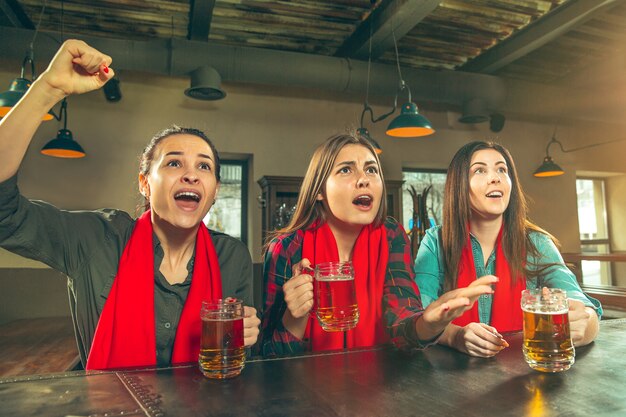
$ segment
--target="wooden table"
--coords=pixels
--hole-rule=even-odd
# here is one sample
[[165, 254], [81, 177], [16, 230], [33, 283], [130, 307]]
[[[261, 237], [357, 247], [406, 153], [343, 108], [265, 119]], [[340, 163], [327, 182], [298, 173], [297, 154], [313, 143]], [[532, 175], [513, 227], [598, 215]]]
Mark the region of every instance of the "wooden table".
[[388, 416], [532, 416], [541, 417], [564, 416], [626, 416], [626, 354], [626, 319], [602, 322], [600, 335], [594, 344], [577, 350], [576, 362], [570, 370], [557, 374], [546, 374], [531, 370], [522, 359], [520, 333], [506, 336], [512, 346], [492, 359], [472, 358], [447, 348], [438, 346], [409, 355], [387, 348], [371, 349], [269, 360], [250, 360], [240, 376], [231, 380], [219, 381], [204, 378], [195, 365], [169, 368], [113, 372], [73, 372], [42, 377], [28, 377], [0, 380], [0, 414], [8, 416], [171, 416], [236, 417], [255, 416], [268, 417], [291, 416], [297, 417]]
[[55, 317], [51, 318], [20, 319], [0, 326], [0, 377], [39, 374], [68, 371], [74, 369], [80, 360], [71, 319], [70, 317]]

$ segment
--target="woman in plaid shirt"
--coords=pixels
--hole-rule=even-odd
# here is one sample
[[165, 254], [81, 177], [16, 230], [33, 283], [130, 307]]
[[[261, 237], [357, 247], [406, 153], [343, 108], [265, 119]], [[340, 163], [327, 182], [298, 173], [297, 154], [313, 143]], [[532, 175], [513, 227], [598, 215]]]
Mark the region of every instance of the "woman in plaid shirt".
[[[262, 338], [259, 349], [266, 356], [377, 345], [391, 341], [401, 348], [422, 348], [434, 343], [449, 323], [469, 308], [480, 295], [492, 293], [493, 276], [474, 281], [471, 286], [454, 290], [444, 295], [423, 310], [418, 289], [415, 283], [408, 239], [403, 229], [394, 219], [386, 217], [385, 186], [379, 159], [368, 141], [354, 135], [345, 134], [331, 137], [317, 148], [312, 158], [301, 187], [296, 210], [288, 226], [276, 232], [267, 247], [264, 264], [265, 304], [262, 326]], [[311, 311], [314, 304], [313, 278], [305, 271], [318, 263], [328, 261], [352, 261], [355, 273], [355, 284], [360, 316], [358, 324], [354, 329], [342, 332], [324, 332]]]

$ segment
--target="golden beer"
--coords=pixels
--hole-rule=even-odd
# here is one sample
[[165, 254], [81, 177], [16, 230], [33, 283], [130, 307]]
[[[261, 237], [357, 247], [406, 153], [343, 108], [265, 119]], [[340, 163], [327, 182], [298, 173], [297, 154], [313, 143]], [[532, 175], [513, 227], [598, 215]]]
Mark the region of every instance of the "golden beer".
[[[526, 297], [526, 304], [522, 298], [523, 320], [523, 353], [526, 361], [532, 369], [544, 372], [560, 372], [569, 369], [575, 360], [575, 350], [571, 339], [566, 296], [560, 294], [548, 296], [544, 295], [530, 296]], [[543, 292], [548, 293], [546, 288]]]
[[327, 331], [342, 331], [354, 328], [358, 322], [359, 316], [359, 312], [357, 304], [353, 277], [335, 276], [335, 277], [320, 279], [317, 280], [317, 308], [316, 312], [318, 320], [323, 329]]
[[243, 315], [241, 301], [236, 300], [224, 303], [203, 303], [201, 314], [202, 322], [202, 329], [199, 358], [199, 368], [206, 377], [218, 379], [230, 378], [239, 375], [245, 364], [245, 357]]
[[343, 331], [351, 329], [357, 325], [359, 318], [359, 312], [357, 304], [353, 270], [350, 262], [337, 262], [335, 263], [324, 263], [317, 266], [315, 271], [316, 315], [321, 327], [326, 331]]

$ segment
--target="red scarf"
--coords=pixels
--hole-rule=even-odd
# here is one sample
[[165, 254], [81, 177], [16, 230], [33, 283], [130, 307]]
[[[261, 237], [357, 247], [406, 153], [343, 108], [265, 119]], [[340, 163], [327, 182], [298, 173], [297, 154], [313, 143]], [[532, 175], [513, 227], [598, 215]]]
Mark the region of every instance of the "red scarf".
[[[354, 329], [343, 332], [325, 332], [316, 319], [315, 314], [311, 314], [305, 334], [311, 341], [312, 351], [340, 349], [344, 348], [344, 333], [346, 333], [346, 347], [365, 347], [383, 343], [387, 341], [382, 309], [383, 289], [389, 254], [386, 228], [382, 226], [376, 228], [369, 224], [363, 228], [358, 236], [354, 247], [352, 260], [355, 277], [356, 294], [360, 317], [357, 325]], [[302, 249], [302, 257], [310, 260], [312, 267], [323, 262], [335, 262], [339, 261], [337, 245], [329, 225], [325, 223], [319, 227], [312, 226], [304, 231], [304, 239]]]
[[[524, 276], [518, 276], [515, 284], [513, 284], [511, 272], [501, 244], [503, 227], [501, 227], [496, 243], [495, 274], [500, 280], [495, 286], [493, 297], [491, 315], [491, 325], [501, 332], [522, 331], [521, 293], [526, 287], [526, 281]], [[457, 280], [457, 288], [466, 287], [477, 279], [471, 241], [468, 233], [468, 239], [462, 251], [459, 266]], [[455, 325], [464, 326], [472, 322], [480, 322], [478, 311], [478, 301], [461, 316], [452, 321]]]
[[[87, 362], [86, 370], [156, 365], [156, 339], [154, 293], [154, 268], [153, 235], [150, 210], [137, 220], [133, 231], [120, 259], [117, 274], [99, 320]], [[172, 363], [182, 363], [198, 361], [201, 332], [200, 308], [203, 300], [221, 298], [221, 277], [217, 255], [207, 228], [201, 223], [198, 229], [196, 240], [194, 268], [191, 286], [179, 322], [174, 343]]]

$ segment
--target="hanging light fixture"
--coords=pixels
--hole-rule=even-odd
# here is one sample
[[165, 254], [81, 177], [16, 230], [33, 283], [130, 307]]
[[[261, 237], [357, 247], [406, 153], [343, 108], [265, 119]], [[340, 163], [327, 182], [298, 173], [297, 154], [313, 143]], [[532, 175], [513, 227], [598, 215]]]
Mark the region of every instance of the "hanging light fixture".
[[407, 84], [401, 79], [399, 88], [394, 104], [394, 112], [397, 105], [397, 96], [399, 93], [405, 89], [408, 91], [408, 102], [402, 106], [401, 114], [395, 117], [390, 123], [386, 131], [389, 136], [398, 137], [417, 137], [426, 136], [434, 133], [435, 131], [427, 118], [419, 113], [417, 105], [411, 101], [411, 93]]
[[[8, 90], [0, 94], [0, 118], [3, 117], [16, 105], [26, 92], [35, 78], [35, 68], [33, 56], [32, 43], [31, 48], [24, 59], [22, 64], [20, 77], [13, 79]], [[45, 114], [42, 120], [46, 121], [54, 119], [54, 114], [51, 109], [49, 112]], [[30, 64], [31, 70], [31, 80], [25, 78], [25, 69], [28, 64]]]
[[227, 95], [221, 88], [221, 77], [217, 70], [209, 66], [204, 66], [198, 68], [191, 73], [190, 78], [190, 88], [185, 90], [184, 94], [194, 99], [212, 101], [223, 99]]
[[379, 155], [383, 153], [382, 149], [376, 140], [372, 137], [371, 136], [367, 128], [361, 127], [357, 129], [357, 135], [358, 135], [368, 141], [372, 146], [377, 154]]
[[393, 137], [419, 137], [429, 135], [435, 132], [429, 120], [424, 116], [420, 114], [417, 105], [413, 103], [410, 88], [403, 79], [400, 66], [395, 31], [392, 29], [399, 80], [399, 86], [395, 95], [393, 108], [388, 112], [377, 117], [374, 117], [373, 111], [368, 102], [371, 60], [372, 40], [372, 28], [370, 25], [369, 51], [367, 81], [367, 89], [366, 98], [361, 116], [361, 124], [359, 130], [365, 130], [368, 134], [369, 138], [373, 140], [363, 125], [363, 119], [366, 112], [370, 112], [370, 119], [374, 123], [384, 120], [395, 112], [398, 106], [398, 97], [402, 92], [406, 90], [408, 94], [408, 101], [402, 107], [401, 114], [394, 118], [390, 123], [386, 130], [386, 134]]
[[546, 147], [546, 155], [543, 162], [537, 170], [532, 174], [536, 177], [550, 177], [559, 176], [564, 174], [564, 170], [560, 166], [555, 163], [549, 153], [550, 146], [554, 144], [558, 144], [562, 151], [564, 151], [562, 145], [556, 138], [556, 127], [551, 138]]
[[626, 141], [626, 139], [620, 139], [591, 144], [567, 150], [563, 148], [562, 143], [556, 139], [556, 127], [551, 138], [546, 147], [546, 155], [541, 165], [537, 168], [533, 174], [533, 176], [541, 178], [546, 177], [551, 177], [563, 175], [565, 172], [559, 165], [555, 163], [549, 153], [550, 146], [554, 144], [558, 145], [562, 152], [567, 153], [585, 149], [607, 144]]
[[72, 132], [67, 129], [67, 103], [65, 98], [61, 104], [61, 108], [59, 118], [63, 118], [63, 128], [58, 131], [56, 137], [48, 142], [41, 150], [41, 154], [62, 158], [83, 158], [86, 154], [80, 144], [73, 139]]
[[[34, 51], [34, 45], [46, 6], [46, 2], [45, 1], [40, 12], [38, 22], [32, 39], [30, 43], [29, 49], [22, 63], [21, 72], [20, 76], [12, 81], [8, 90], [0, 94], [0, 118], [4, 117], [19, 101], [23, 96], [36, 78], [35, 74]], [[43, 121], [48, 121], [57, 118], [51, 108], [42, 118]], [[30, 80], [25, 78], [25, 69], [28, 64], [30, 64], [31, 74]]]
[[478, 98], [473, 98], [468, 100], [464, 100], [462, 107], [462, 114], [458, 120], [460, 123], [471, 124], [476, 124], [485, 122], [489, 120], [490, 118], [485, 101], [484, 99]]
[[105, 99], [109, 102], [117, 102], [121, 100], [122, 96], [121, 90], [119, 84], [119, 80], [116, 76], [106, 82], [102, 88]]
[[427, 118], [419, 113], [417, 105], [412, 102], [411, 91], [409, 87], [403, 79], [400, 66], [398, 48], [394, 30], [392, 29], [393, 40], [399, 79], [399, 87], [394, 100], [394, 112], [396, 108], [398, 96], [402, 91], [407, 90], [408, 94], [408, 102], [402, 106], [401, 114], [391, 121], [386, 131], [387, 134], [394, 137], [417, 137], [426, 136], [434, 133], [435, 131]]
[[370, 23], [369, 50], [366, 85], [366, 95], [363, 108], [360, 119], [360, 126], [357, 130], [357, 135], [363, 138], [371, 144], [377, 154], [379, 155], [383, 153], [382, 147], [379, 144], [371, 135], [368, 129], [364, 127], [364, 117], [366, 112], [370, 112], [370, 117], [373, 123], [374, 123], [389, 115], [390, 113], [382, 116], [382, 118], [374, 119], [373, 111], [368, 102], [369, 96], [370, 77], [371, 69], [372, 41], [372, 31], [373, 29]]

